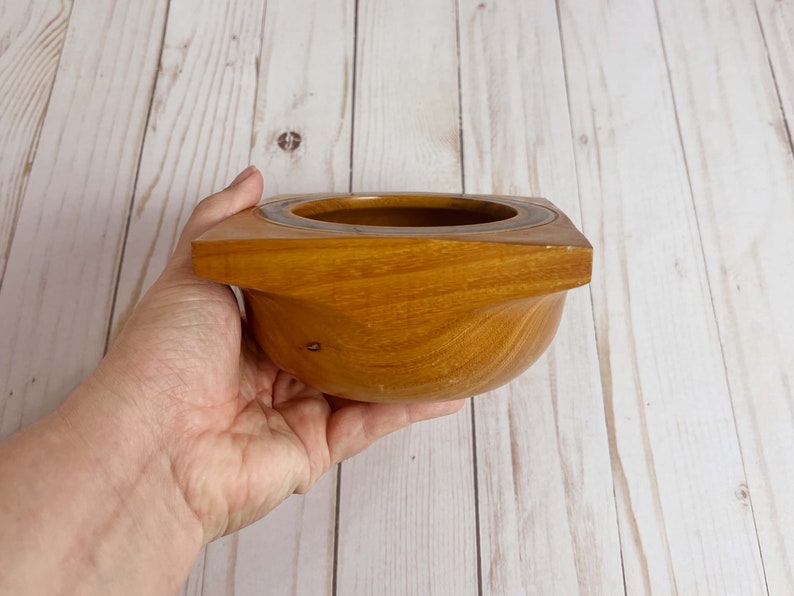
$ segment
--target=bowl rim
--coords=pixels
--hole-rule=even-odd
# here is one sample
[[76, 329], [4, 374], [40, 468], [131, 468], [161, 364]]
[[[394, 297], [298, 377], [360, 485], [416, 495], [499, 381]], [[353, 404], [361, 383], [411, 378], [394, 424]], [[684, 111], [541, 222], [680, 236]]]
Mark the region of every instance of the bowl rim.
[[[269, 202], [256, 208], [255, 213], [258, 217], [275, 224], [297, 228], [380, 236], [423, 236], [473, 234], [538, 227], [552, 223], [559, 217], [556, 211], [543, 205], [501, 196], [448, 193], [396, 192], [374, 193], [328, 193], [291, 197]], [[497, 218], [491, 221], [459, 225], [391, 226], [330, 222], [301, 215], [295, 210], [319, 214], [344, 204], [349, 210], [362, 209], [374, 209], [382, 205], [389, 208], [440, 209], [480, 212]], [[509, 213], [508, 217], [499, 217], [500, 213]], [[331, 208], [324, 211], [324, 203]]]

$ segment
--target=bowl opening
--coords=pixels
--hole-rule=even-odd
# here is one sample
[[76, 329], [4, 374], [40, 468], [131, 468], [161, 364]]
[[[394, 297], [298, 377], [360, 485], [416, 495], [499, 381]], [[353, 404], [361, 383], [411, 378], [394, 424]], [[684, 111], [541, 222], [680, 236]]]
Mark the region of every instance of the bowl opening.
[[440, 227], [473, 225], [491, 223], [508, 219], [517, 215], [518, 211], [511, 206], [495, 202], [475, 199], [444, 196], [435, 196], [384, 195], [371, 197], [363, 196], [336, 197], [300, 203], [291, 209], [294, 215], [318, 221], [359, 226], [394, 227]]

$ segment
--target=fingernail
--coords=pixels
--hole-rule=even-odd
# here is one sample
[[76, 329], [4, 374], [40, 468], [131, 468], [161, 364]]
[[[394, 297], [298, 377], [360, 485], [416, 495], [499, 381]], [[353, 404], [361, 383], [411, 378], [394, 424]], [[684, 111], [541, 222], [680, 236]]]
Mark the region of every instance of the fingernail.
[[241, 183], [247, 179], [257, 171], [256, 166], [251, 165], [245, 169], [241, 172], [236, 177], [229, 186], [230, 187], [236, 186]]

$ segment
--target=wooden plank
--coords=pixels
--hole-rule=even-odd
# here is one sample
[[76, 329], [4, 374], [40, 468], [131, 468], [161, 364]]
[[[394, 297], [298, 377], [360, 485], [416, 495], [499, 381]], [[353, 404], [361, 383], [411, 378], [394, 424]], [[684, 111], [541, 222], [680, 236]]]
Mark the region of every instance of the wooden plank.
[[[387, 438], [342, 465], [336, 590], [338, 594], [477, 594], [478, 584], [470, 412], [468, 407], [456, 416], [412, 427]], [[455, 5], [451, 0], [436, 2], [376, 0], [358, 4], [357, 49], [353, 153], [353, 191], [396, 190], [459, 191], [461, 186]]]
[[[589, 291], [570, 291], [561, 327], [546, 355], [512, 384], [474, 400], [483, 585], [484, 594], [618, 594], [624, 589], [606, 429]], [[515, 194], [548, 197], [579, 224], [579, 207], [556, 11], [554, 1], [485, 3], [467, 0], [460, 3], [461, 75], [465, 185], [466, 192]]]
[[[335, 513], [336, 469], [321, 478], [306, 496], [294, 495], [260, 522], [240, 532], [236, 555], [234, 577], [235, 595], [283, 594], [330, 595], [333, 589]], [[204, 594], [214, 596], [215, 592], [205, 589]], [[208, 553], [208, 559], [214, 560], [213, 553]]]
[[0, 117], [0, 145], [2, 152], [0, 163], [0, 288], [22, 200], [35, 153], [44, 116], [54, 82], [71, 8], [71, 1], [37, 0], [29, 2], [5, 2], [0, 12], [0, 103], [3, 107]]
[[[268, 0], [267, 7], [254, 121], [252, 161], [260, 166], [266, 178], [266, 194], [312, 192], [343, 192], [348, 190], [352, 117], [352, 82], [354, 31], [354, 1]], [[236, 594], [331, 594], [333, 589], [336, 488], [337, 470], [333, 469], [305, 496], [293, 496], [259, 523], [241, 532], [236, 561]]]
[[[263, 0], [239, 0], [223, 3], [171, 0], [169, 7], [158, 75], [147, 127], [119, 277], [110, 335], [116, 334], [140, 298], [161, 272], [173, 248], [180, 231], [195, 204], [203, 197], [225, 186], [250, 160], [250, 142], [257, 82], [264, 7]], [[185, 595], [218, 594], [217, 584], [233, 585], [234, 566], [229, 567], [236, 557], [237, 540], [228, 538], [202, 551], [188, 578]]]
[[216, 596], [233, 596], [237, 595], [235, 577], [239, 538], [240, 534], [236, 533], [217, 540], [207, 545], [204, 550], [205, 552], [203, 564], [201, 568], [202, 576], [198, 582], [195, 573], [197, 569], [192, 570], [188, 582], [188, 586], [194, 583], [200, 587], [200, 592], [194, 592], [198, 594]]
[[775, 128], [780, 136], [788, 141], [789, 151], [794, 152], [792, 141], [794, 134], [794, 3], [777, 0], [755, 0], [755, 5], [757, 9], [757, 16], [760, 22], [770, 64], [773, 70], [773, 78], [784, 114], [785, 128], [780, 128], [779, 123]]
[[102, 355], [113, 293], [113, 286], [161, 43], [166, 3], [154, 0], [126, 4], [80, 0], [74, 4], [58, 73], [20, 213], [0, 297], [0, 378], [5, 379], [0, 408], [0, 436], [5, 436], [47, 414], [94, 367]]
[[266, 196], [282, 193], [325, 192], [346, 192], [350, 183], [350, 158], [355, 6], [354, 0], [329, 0], [321, 2], [310, 0], [268, 0], [256, 108], [252, 155], [266, 175]]
[[[349, 188], [354, 7], [353, 0], [337, 0], [319, 3], [308, 0], [268, 0], [261, 39], [255, 99], [239, 105], [253, 107], [253, 135], [240, 125], [239, 151], [247, 150], [251, 142], [251, 161], [259, 166], [266, 179], [266, 195], [312, 191], [345, 191]], [[332, 470], [305, 496], [293, 496], [264, 519], [233, 538], [224, 538], [221, 544], [207, 547], [204, 568], [194, 569], [193, 585], [202, 585], [202, 594], [319, 594], [332, 592], [336, 481], [336, 470]], [[278, 139], [291, 132], [289, 144]], [[204, 573], [201, 582], [194, 577], [199, 572]], [[187, 89], [176, 98], [190, 94]]]
[[[754, 514], [770, 594], [794, 594], [794, 478], [794, 337], [790, 334], [794, 327], [794, 285], [791, 274], [794, 258], [790, 245], [794, 218], [794, 165], [788, 133], [762, 35], [752, 3], [741, 0], [718, 2], [659, 2], [658, 9], [680, 127], [702, 239], [749, 486], [737, 486], [737, 494]], [[766, 17], [770, 43], [783, 105], [791, 110], [794, 97], [791, 38], [782, 38], [786, 17], [790, 33], [794, 31], [794, 10], [783, 2], [773, 11], [761, 2], [758, 11]]]
[[560, 13], [577, 169], [585, 230], [596, 246], [593, 295], [616, 492], [627, 593], [766, 593], [752, 514], [743, 491], [745, 479], [698, 232], [653, 3], [628, 0], [591, 2], [560, 2]]
[[171, 0], [158, 76], [144, 144], [120, 273], [111, 334], [116, 333], [142, 295], [160, 274], [192, 209], [201, 198], [226, 186], [249, 161], [264, 6], [264, 0], [232, 0], [222, 3], [207, 1]]

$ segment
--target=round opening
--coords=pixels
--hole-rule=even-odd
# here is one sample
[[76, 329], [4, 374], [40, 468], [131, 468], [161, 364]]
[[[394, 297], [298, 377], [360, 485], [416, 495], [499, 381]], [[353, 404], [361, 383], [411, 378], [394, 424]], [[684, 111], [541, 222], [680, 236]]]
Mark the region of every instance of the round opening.
[[433, 227], [464, 226], [491, 223], [508, 219], [517, 215], [518, 211], [509, 205], [483, 200], [443, 196], [392, 196], [365, 197], [357, 196], [328, 198], [298, 204], [291, 210], [294, 215], [318, 221], [359, 226], [402, 227]]

